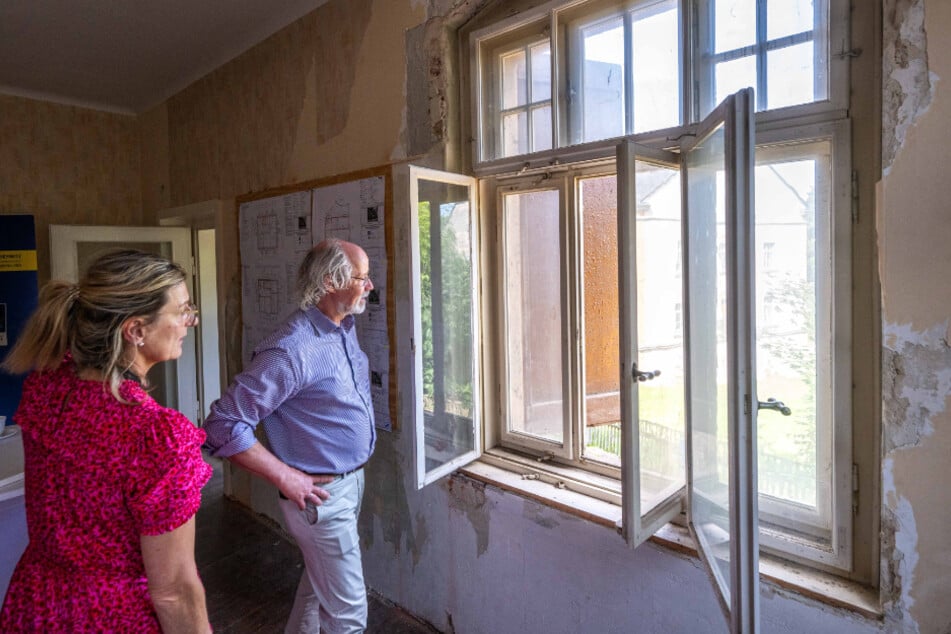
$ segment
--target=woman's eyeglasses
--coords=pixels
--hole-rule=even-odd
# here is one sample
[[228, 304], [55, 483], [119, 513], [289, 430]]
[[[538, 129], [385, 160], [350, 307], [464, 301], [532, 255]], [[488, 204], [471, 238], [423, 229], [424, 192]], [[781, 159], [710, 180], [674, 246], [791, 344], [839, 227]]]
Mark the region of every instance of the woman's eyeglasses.
[[186, 327], [191, 327], [196, 326], [199, 322], [199, 312], [198, 308], [195, 304], [189, 303], [180, 310], [180, 317], [182, 325]]

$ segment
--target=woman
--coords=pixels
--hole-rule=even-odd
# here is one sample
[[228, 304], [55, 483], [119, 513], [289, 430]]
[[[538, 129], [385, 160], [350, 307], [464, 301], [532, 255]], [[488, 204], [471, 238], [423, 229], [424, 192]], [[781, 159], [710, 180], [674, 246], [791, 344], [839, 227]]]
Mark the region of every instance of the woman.
[[24, 383], [22, 398], [14, 417], [22, 429], [25, 455], [26, 507], [29, 543], [16, 568], [0, 614], [0, 632], [210, 632], [203, 589], [194, 560], [195, 514], [200, 504], [200, 488], [210, 479], [212, 468], [202, 460], [200, 448], [206, 436], [177, 411], [159, 405], [146, 393], [146, 374], [155, 364], [180, 357], [187, 328], [197, 323], [197, 311], [190, 302], [183, 268], [163, 258], [131, 249], [105, 254], [93, 263], [79, 286], [53, 280], [42, 289], [39, 307], [2, 365], [14, 374], [34, 370]]

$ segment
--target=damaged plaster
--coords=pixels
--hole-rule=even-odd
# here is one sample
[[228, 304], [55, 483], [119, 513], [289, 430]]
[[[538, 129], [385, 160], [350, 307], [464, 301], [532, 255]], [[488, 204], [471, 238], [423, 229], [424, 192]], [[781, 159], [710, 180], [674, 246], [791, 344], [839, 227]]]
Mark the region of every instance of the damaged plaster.
[[949, 321], [922, 332], [916, 332], [907, 324], [898, 325], [886, 323], [884, 327], [883, 392], [884, 422], [883, 439], [883, 455], [887, 457], [893, 451], [900, 448], [919, 445], [924, 437], [931, 435], [934, 431], [933, 418], [946, 410], [946, 400], [951, 391], [951, 349], [948, 342]]
[[477, 557], [482, 555], [487, 551], [489, 539], [490, 509], [491, 505], [486, 498], [485, 485], [476, 481], [465, 478], [453, 478], [448, 479], [449, 500], [450, 509], [463, 512], [476, 533], [477, 547]]
[[[920, 627], [914, 616], [916, 577], [921, 574], [919, 549], [927, 550], [921, 535], [914, 502], [901, 493], [902, 487], [896, 484], [899, 468], [905, 469], [903, 479], [908, 480], [907, 471], [909, 467], [927, 459], [926, 455], [916, 453], [924, 450], [925, 441], [933, 436], [942, 416], [946, 413], [951, 392], [951, 348], [948, 341], [950, 321], [946, 321], [924, 331], [917, 331], [909, 324], [884, 323], [883, 398], [882, 551], [881, 588], [885, 618], [891, 630], [912, 633], [920, 632]], [[916, 452], [913, 456], [902, 455], [911, 451]]]
[[416, 515], [417, 523], [414, 531], [412, 517], [404, 483], [404, 466], [399, 459], [399, 455], [393, 447], [394, 436], [389, 434], [379, 434], [371, 468], [374, 473], [386, 473], [388, 477], [374, 478], [364, 492], [363, 511], [359, 518], [359, 530], [362, 548], [367, 552], [373, 544], [375, 532], [374, 527], [375, 522], [379, 521], [379, 530], [385, 542], [392, 545], [395, 554], [400, 555], [404, 547], [412, 555], [414, 566], [419, 563], [424, 547], [429, 535], [425, 522], [420, 522], [420, 515]]
[[886, 0], [884, 4], [883, 25], [883, 102], [882, 106], [883, 122], [883, 167], [886, 175], [904, 143], [909, 128], [927, 111], [931, 104], [937, 76], [929, 70], [924, 0]]
[[887, 458], [883, 464], [883, 502], [882, 518], [883, 553], [891, 553], [883, 562], [882, 583], [883, 610], [890, 629], [908, 634], [917, 634], [920, 630], [917, 624], [911, 619], [910, 610], [914, 604], [912, 589], [914, 585], [914, 574], [919, 560], [918, 549], [918, 533], [913, 509], [909, 500], [897, 493], [895, 486], [893, 472], [894, 466], [892, 458]]
[[317, 95], [320, 106], [317, 121], [317, 145], [322, 145], [345, 130], [351, 111], [351, 98], [360, 61], [359, 53], [372, 16], [373, 0], [349, 0], [345, 3], [337, 2], [325, 4], [309, 17], [320, 24], [347, 25], [331, 29], [319, 29], [316, 36], [315, 55], [317, 74]]
[[[406, 107], [404, 113], [404, 145], [409, 156], [421, 156], [450, 141], [458, 114], [454, 109], [460, 74], [457, 50], [458, 42], [457, 29], [479, 12], [486, 5], [486, 0], [441, 0], [430, 2], [426, 21], [414, 28], [407, 31], [405, 40], [407, 64], [406, 87]], [[445, 165], [446, 169], [453, 169], [454, 165]], [[448, 156], [443, 159], [452, 162]]]

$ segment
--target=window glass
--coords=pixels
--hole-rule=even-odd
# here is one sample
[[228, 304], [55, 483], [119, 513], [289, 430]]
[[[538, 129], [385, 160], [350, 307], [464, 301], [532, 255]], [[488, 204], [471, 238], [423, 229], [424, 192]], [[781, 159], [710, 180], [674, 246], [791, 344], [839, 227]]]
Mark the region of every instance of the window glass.
[[[756, 246], [761, 267], [756, 273], [757, 315], [757, 384], [761, 398], [776, 397], [792, 410], [790, 417], [761, 412], [758, 418], [759, 489], [762, 496], [787, 503], [812, 517], [801, 517], [823, 530], [829, 530], [831, 476], [832, 472], [831, 401], [831, 285], [828, 232], [824, 227], [829, 217], [829, 143], [824, 141], [785, 149], [769, 148], [756, 167]], [[772, 510], [765, 499], [762, 510]]]
[[502, 56], [501, 62], [502, 74], [501, 78], [502, 88], [502, 109], [510, 109], [527, 103], [525, 54], [522, 49]]
[[475, 445], [472, 422], [473, 390], [471, 271], [470, 213], [467, 187], [420, 179], [418, 215], [420, 251], [423, 378], [423, 404], [426, 430], [427, 470], [472, 450]]
[[745, 87], [756, 86], [756, 57], [748, 56], [742, 58], [717, 64], [715, 72], [716, 102], [718, 103], [730, 95]]
[[583, 98], [583, 141], [590, 141], [623, 135], [625, 130], [624, 43], [624, 31], [621, 16], [582, 28], [583, 68], [582, 92]]
[[528, 120], [526, 111], [519, 111], [514, 113], [504, 115], [502, 122], [503, 150], [503, 155], [508, 156], [520, 154], [528, 152]]
[[814, 46], [812, 41], [771, 51], [767, 55], [767, 107], [771, 109], [814, 101], [817, 97], [815, 89]]
[[507, 194], [503, 199], [504, 263], [505, 289], [503, 293], [507, 379], [508, 426], [510, 431], [560, 443], [564, 442], [563, 427], [567, 413], [564, 398], [564, 352], [565, 338], [560, 247], [562, 243], [559, 208], [559, 193], [555, 191]]
[[530, 46], [532, 81], [532, 87], [531, 96], [532, 102], [546, 101], [551, 99], [551, 63], [550, 46], [546, 43]]
[[552, 145], [552, 115], [550, 105], [545, 106], [532, 109], [532, 135], [533, 149], [536, 151], [551, 149]]
[[721, 53], [753, 45], [756, 41], [756, 0], [715, 0], [714, 26], [715, 38], [715, 53]]
[[[642, 512], [648, 511], [684, 485], [684, 387], [680, 268], [681, 212], [680, 179], [678, 170], [636, 162], [637, 219], [637, 308], [638, 358], [641, 370], [658, 373], [657, 377], [638, 386]], [[578, 185], [583, 231], [583, 289], [585, 388], [584, 458], [619, 467], [621, 451], [620, 426], [618, 302], [617, 179], [614, 175], [580, 179]]]
[[664, 2], [653, 11], [634, 11], [633, 16], [633, 57], [631, 61], [634, 91], [634, 133], [676, 126], [681, 122], [680, 77], [680, 54], [677, 6], [675, 2]]
[[583, 231], [583, 286], [585, 387], [584, 404], [585, 419], [584, 440], [584, 454], [586, 458], [619, 467], [621, 452], [621, 424], [619, 384], [618, 281], [617, 208], [617, 178], [612, 175], [582, 179], [579, 183], [579, 199], [581, 207]]
[[688, 156], [687, 175], [690, 226], [689, 241], [689, 330], [691, 391], [690, 395], [692, 452], [693, 521], [700, 536], [713, 557], [711, 565], [721, 587], [727, 592], [730, 579], [730, 507], [735, 502], [730, 495], [728, 393], [730, 388], [728, 374], [727, 308], [726, 304], [727, 274], [725, 253], [726, 235], [724, 128], [720, 127], [703, 140]]
[[769, 0], [768, 4], [767, 27], [767, 37], [771, 40], [807, 31], [814, 30], [814, 2], [810, 0]]

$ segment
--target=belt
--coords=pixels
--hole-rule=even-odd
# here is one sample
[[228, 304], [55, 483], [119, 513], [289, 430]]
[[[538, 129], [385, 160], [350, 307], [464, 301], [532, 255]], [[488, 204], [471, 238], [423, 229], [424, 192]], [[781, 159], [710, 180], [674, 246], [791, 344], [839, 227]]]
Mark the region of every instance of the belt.
[[[343, 473], [335, 474], [307, 473], [306, 475], [313, 477], [333, 477], [333, 481], [337, 481], [355, 473], [363, 469], [366, 463], [364, 463], [351, 470]], [[279, 495], [280, 499], [289, 499], [279, 490]]]

